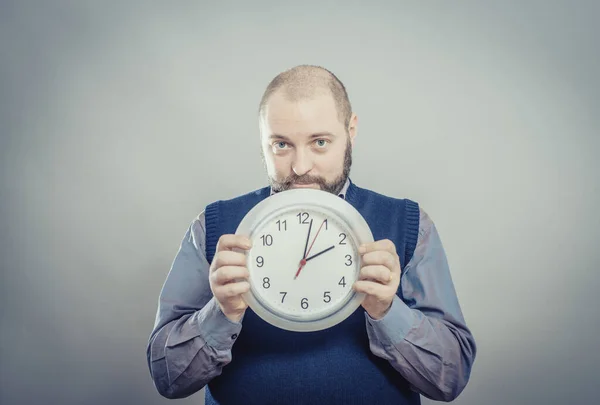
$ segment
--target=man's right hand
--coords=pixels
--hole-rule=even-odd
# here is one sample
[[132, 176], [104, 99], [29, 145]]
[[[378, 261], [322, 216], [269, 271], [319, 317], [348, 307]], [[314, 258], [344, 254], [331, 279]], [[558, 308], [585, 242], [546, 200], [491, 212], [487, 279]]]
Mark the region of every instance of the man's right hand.
[[210, 267], [209, 281], [211, 290], [222, 311], [228, 319], [234, 322], [239, 322], [243, 316], [247, 307], [247, 303], [242, 298], [242, 294], [249, 291], [250, 285], [248, 281], [249, 273], [246, 267], [246, 257], [245, 253], [233, 251], [233, 249], [238, 249], [247, 250], [251, 248], [251, 241], [248, 237], [240, 235], [227, 234], [220, 237], [216, 247], [216, 251]]

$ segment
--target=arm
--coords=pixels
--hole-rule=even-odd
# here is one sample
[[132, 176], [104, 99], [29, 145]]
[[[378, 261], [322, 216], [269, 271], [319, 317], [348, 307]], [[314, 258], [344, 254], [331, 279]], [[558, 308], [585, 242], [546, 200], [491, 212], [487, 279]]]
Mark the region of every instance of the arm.
[[367, 329], [371, 351], [376, 355], [389, 361], [392, 366], [410, 383], [414, 390], [433, 400], [450, 401], [456, 398], [467, 384], [476, 352], [475, 341], [464, 320], [455, 291], [444, 250], [435, 226], [427, 214], [421, 209], [418, 241], [413, 257], [403, 270], [401, 280], [401, 289], [404, 300], [396, 295], [390, 308], [383, 318], [376, 320], [365, 313]]
[[241, 323], [232, 322], [224, 315], [212, 294], [208, 280], [209, 264], [205, 256], [205, 234], [204, 211], [192, 223], [185, 235], [160, 293], [155, 323], [147, 345], [147, 358], [151, 376], [158, 391], [162, 396], [173, 399], [190, 396], [202, 388], [213, 378], [219, 375], [223, 367], [231, 361], [231, 349], [241, 329]]

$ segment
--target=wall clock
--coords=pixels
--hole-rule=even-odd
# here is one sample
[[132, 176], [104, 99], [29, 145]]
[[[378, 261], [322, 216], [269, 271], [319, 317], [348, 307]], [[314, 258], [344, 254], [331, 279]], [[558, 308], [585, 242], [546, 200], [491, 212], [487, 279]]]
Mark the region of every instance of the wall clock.
[[273, 325], [286, 330], [305, 332], [325, 329], [340, 323], [357, 309], [364, 298], [364, 294], [358, 294], [352, 288], [361, 268], [361, 258], [357, 250], [361, 244], [373, 241], [373, 235], [367, 223], [359, 212], [345, 200], [329, 192], [313, 189], [302, 188], [288, 190], [274, 194], [261, 201], [248, 212], [239, 225], [235, 233], [249, 236], [254, 245], [247, 252], [247, 267], [249, 271], [250, 290], [242, 296], [247, 304], [259, 317]]

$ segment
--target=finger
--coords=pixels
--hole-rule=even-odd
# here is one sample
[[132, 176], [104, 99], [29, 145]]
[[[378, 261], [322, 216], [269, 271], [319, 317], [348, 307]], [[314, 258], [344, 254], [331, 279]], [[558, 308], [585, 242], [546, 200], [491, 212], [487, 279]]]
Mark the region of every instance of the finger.
[[246, 250], [251, 248], [252, 242], [250, 238], [244, 235], [226, 234], [220, 237], [217, 243], [215, 253], [222, 251], [232, 250], [236, 248]]
[[373, 281], [378, 282], [384, 284], [389, 284], [393, 279], [393, 273], [387, 267], [380, 265], [372, 265], [370, 266], [366, 266], [361, 269], [359, 276], [359, 280]]
[[359, 248], [359, 254], [363, 254], [376, 251], [384, 251], [388, 252], [392, 254], [397, 254], [395, 244], [391, 240], [387, 239], [383, 239], [378, 241], [362, 244]]
[[242, 279], [246, 279], [249, 277], [249, 273], [246, 267], [240, 266], [223, 266], [214, 271], [211, 276], [213, 278], [213, 282], [217, 285], [223, 285], [235, 281], [239, 281]]
[[368, 295], [373, 296], [379, 299], [384, 299], [389, 293], [389, 288], [382, 284], [375, 282], [363, 280], [359, 280], [354, 283], [353, 288], [356, 292], [360, 293], [364, 293]]
[[229, 300], [240, 295], [249, 291], [250, 287], [249, 282], [245, 281], [241, 281], [239, 282], [229, 283], [224, 285], [218, 286], [213, 290], [216, 297], [220, 300]]
[[245, 266], [247, 258], [245, 254], [243, 253], [231, 251], [221, 251], [216, 254], [213, 260], [211, 267], [213, 271], [218, 269], [224, 266]]
[[374, 265], [381, 265], [386, 267], [390, 271], [396, 271], [399, 267], [397, 263], [399, 257], [387, 251], [374, 251], [365, 254], [362, 256], [362, 260], [363, 266]]

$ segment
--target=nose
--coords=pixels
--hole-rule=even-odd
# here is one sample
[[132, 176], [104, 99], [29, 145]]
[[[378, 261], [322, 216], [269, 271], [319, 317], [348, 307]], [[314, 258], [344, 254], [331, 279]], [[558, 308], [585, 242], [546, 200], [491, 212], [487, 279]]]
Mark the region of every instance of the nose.
[[292, 169], [297, 176], [301, 176], [307, 173], [312, 169], [313, 165], [312, 158], [306, 152], [299, 149], [296, 153], [295, 158], [292, 165]]

